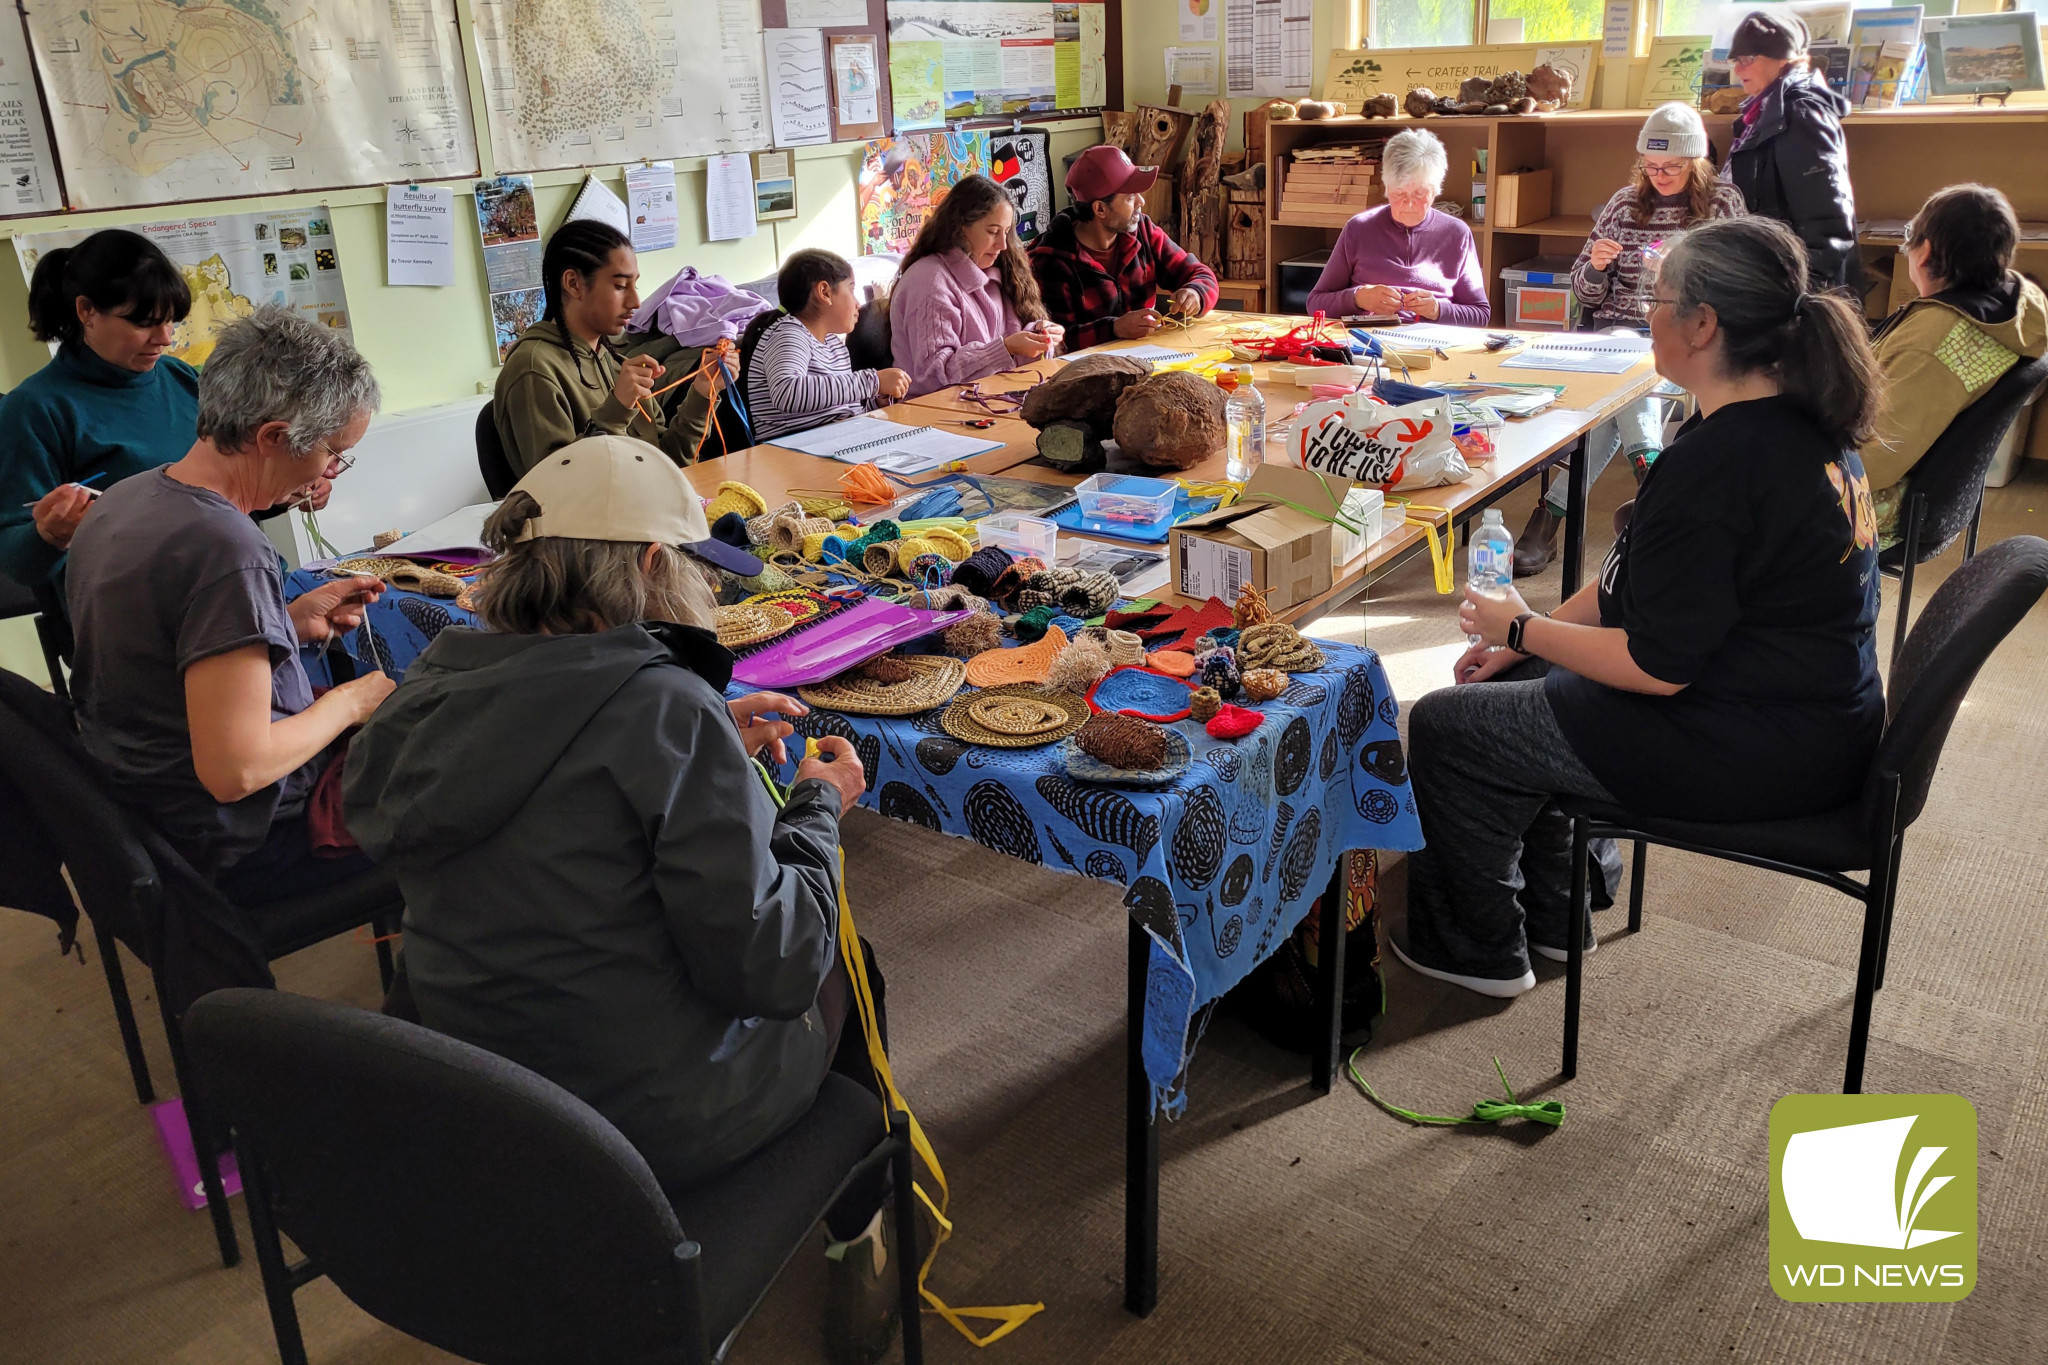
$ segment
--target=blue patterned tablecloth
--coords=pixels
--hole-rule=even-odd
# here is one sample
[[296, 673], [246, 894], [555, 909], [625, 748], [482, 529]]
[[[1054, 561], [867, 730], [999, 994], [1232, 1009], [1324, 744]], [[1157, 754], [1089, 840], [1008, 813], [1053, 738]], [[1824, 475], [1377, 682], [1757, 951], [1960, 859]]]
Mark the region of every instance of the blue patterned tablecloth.
[[[1259, 707], [1267, 719], [1252, 735], [1235, 741], [1217, 741], [1191, 720], [1173, 726], [1190, 742], [1194, 762], [1171, 786], [1156, 789], [1079, 783], [1066, 776], [1057, 745], [1009, 751], [966, 744], [944, 733], [937, 710], [908, 718], [857, 717], [816, 710], [796, 723], [805, 736], [840, 735], [852, 742], [865, 767], [869, 808], [1050, 868], [1125, 886], [1124, 904], [1152, 938], [1144, 1054], [1147, 1074], [1162, 1102], [1177, 1107], [1195, 1012], [1220, 997], [1281, 944], [1329, 882], [1343, 852], [1354, 849], [1414, 850], [1422, 843], [1396, 723], [1399, 709], [1375, 651], [1320, 641], [1327, 667], [1314, 674], [1296, 674], [1282, 697]], [[440, 628], [474, 619], [452, 603], [393, 589], [370, 608], [371, 644], [356, 631], [346, 640], [350, 653], [398, 676]], [[290, 597], [321, 581], [302, 570], [286, 584]]]

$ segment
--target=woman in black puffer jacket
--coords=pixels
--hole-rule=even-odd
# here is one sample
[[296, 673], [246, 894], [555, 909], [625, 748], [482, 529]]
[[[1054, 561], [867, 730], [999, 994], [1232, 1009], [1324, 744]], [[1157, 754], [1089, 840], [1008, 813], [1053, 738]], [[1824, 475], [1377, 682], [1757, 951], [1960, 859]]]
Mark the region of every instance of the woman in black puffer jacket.
[[1748, 95], [1735, 125], [1734, 144], [1722, 175], [1740, 190], [1751, 214], [1777, 219], [1791, 227], [1807, 249], [1811, 289], [1860, 288], [1863, 277], [1855, 241], [1855, 210], [1841, 120], [1850, 104], [1806, 65], [1808, 31], [1797, 15], [1758, 10], [1743, 18], [1729, 45], [1731, 67]]

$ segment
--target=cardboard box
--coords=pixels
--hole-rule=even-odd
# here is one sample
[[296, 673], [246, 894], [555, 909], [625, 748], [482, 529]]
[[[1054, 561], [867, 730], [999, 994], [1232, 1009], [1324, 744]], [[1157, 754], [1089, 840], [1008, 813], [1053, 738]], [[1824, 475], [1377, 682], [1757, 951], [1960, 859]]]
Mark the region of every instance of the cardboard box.
[[1519, 227], [1535, 223], [1551, 216], [1553, 188], [1553, 172], [1548, 168], [1538, 170], [1503, 174], [1495, 178], [1488, 210], [1493, 225], [1497, 227]]
[[1332, 587], [1332, 523], [1266, 497], [1285, 499], [1309, 508], [1335, 507], [1349, 489], [1349, 483], [1281, 465], [1261, 465], [1248, 483], [1245, 498], [1236, 504], [1178, 524], [1172, 534], [1174, 585], [1183, 596], [1200, 599], [1214, 596], [1232, 604], [1246, 582], [1259, 588], [1274, 611], [1300, 606]]

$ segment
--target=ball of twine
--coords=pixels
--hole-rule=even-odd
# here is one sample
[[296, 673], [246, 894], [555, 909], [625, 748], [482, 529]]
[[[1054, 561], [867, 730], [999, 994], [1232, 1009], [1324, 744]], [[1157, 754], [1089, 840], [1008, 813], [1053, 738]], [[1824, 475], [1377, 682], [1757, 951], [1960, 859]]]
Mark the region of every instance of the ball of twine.
[[1139, 771], [1154, 771], [1164, 765], [1168, 751], [1167, 732], [1153, 722], [1112, 713], [1092, 716], [1075, 735], [1075, 745], [1110, 767]]
[[1299, 633], [1296, 627], [1281, 622], [1248, 627], [1242, 632], [1238, 645], [1239, 661], [1244, 668], [1270, 668], [1288, 672], [1313, 672], [1326, 667], [1326, 659], [1321, 649]]
[[1191, 695], [1189, 709], [1190, 718], [1199, 723], [1205, 723], [1212, 718], [1221, 710], [1223, 703], [1221, 696], [1214, 688], [1205, 686], [1197, 689]]

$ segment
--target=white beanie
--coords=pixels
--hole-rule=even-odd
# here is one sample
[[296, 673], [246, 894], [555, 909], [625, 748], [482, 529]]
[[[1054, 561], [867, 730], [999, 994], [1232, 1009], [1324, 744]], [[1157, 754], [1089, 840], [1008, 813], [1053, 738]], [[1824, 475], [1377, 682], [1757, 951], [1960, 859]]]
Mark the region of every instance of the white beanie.
[[1692, 106], [1677, 101], [1660, 105], [1646, 120], [1638, 136], [1636, 147], [1639, 153], [1702, 158], [1708, 155], [1708, 138], [1699, 114]]

